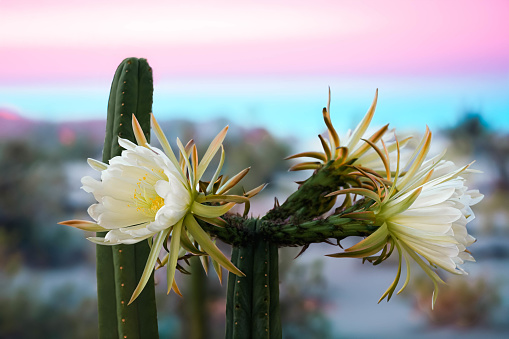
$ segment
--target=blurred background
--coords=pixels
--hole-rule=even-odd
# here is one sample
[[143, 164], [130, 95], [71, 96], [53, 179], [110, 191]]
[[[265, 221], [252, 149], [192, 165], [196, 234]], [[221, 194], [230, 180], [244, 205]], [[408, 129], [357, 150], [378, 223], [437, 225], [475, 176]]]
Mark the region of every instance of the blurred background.
[[[424, 276], [414, 275], [410, 287], [387, 303], [375, 303], [395, 277], [397, 266], [393, 260], [374, 267], [359, 260], [323, 258], [323, 254], [339, 252], [337, 247], [315, 244], [295, 261], [299, 248], [281, 249], [281, 298], [284, 338], [505, 338], [509, 333], [509, 110], [509, 3], [505, 1], [466, 2], [462, 1], [285, 1], [140, 1], [0, 0], [0, 226], [0, 338], [95, 338], [97, 334], [95, 247], [83, 232], [57, 225], [58, 221], [74, 218], [84, 219], [93, 198], [80, 189], [80, 177], [91, 174], [85, 158], [101, 158], [109, 85], [119, 61], [131, 56], [147, 58], [154, 71], [155, 87], [153, 110], [170, 140], [195, 138], [204, 147], [225, 124], [231, 125], [225, 144], [227, 162], [223, 172], [230, 175], [250, 165], [252, 170], [242, 183], [248, 190], [266, 181], [269, 185], [252, 203], [252, 215], [262, 215], [272, 207], [275, 195], [281, 202], [298, 187], [292, 182], [306, 178], [306, 173], [287, 173], [290, 163], [281, 159], [295, 151], [319, 150], [318, 134], [325, 131], [320, 109], [326, 105], [328, 85], [332, 91], [331, 115], [336, 128], [344, 135], [364, 115], [378, 87], [379, 101], [372, 128], [388, 123], [400, 133], [421, 136], [427, 123], [434, 133], [433, 154], [447, 148], [449, 157], [459, 165], [477, 159], [474, 167], [485, 173], [471, 176], [470, 184], [486, 196], [474, 209], [477, 218], [468, 226], [478, 241], [470, 248], [478, 263], [466, 265], [469, 277], [443, 276], [450, 285], [442, 288], [435, 310], [431, 311], [431, 282]], [[209, 339], [224, 337], [225, 292], [213, 272], [196, 287], [188, 276], [178, 276], [185, 298], [164, 293], [165, 281], [157, 286], [160, 334], [164, 338], [199, 338], [189, 325], [193, 315], [192, 300], [200, 300], [206, 321], [200, 327]]]

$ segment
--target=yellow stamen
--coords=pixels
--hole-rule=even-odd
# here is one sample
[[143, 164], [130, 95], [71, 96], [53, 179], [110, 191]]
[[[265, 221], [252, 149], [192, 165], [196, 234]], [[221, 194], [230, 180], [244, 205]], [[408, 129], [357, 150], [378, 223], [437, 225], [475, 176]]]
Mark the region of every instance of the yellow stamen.
[[146, 193], [145, 188], [141, 193], [136, 190], [133, 196], [134, 203], [136, 204], [136, 210], [141, 213], [151, 218], [154, 218], [157, 212], [160, 208], [164, 206], [164, 199], [154, 194], [152, 195]]

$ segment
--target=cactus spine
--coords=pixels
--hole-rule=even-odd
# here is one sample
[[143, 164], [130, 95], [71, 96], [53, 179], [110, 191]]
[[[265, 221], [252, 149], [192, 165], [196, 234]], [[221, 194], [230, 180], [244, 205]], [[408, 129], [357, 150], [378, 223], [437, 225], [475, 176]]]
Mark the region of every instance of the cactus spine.
[[[96, 246], [98, 293], [99, 328], [99, 338], [158, 338], [157, 316], [154, 287], [153, 275], [142, 293], [132, 305], [127, 305], [143, 271], [150, 250], [147, 242], [142, 242], [135, 245]], [[112, 158], [120, 155], [122, 150], [118, 143], [118, 136], [136, 142], [131, 124], [132, 114], [136, 116], [141, 125], [147, 139], [150, 140], [150, 114], [152, 109], [153, 85], [152, 70], [145, 59], [127, 58], [118, 66], [112, 83], [108, 105], [108, 110], [105, 141], [103, 153], [103, 162], [107, 162]], [[99, 237], [106, 233], [98, 233]]]

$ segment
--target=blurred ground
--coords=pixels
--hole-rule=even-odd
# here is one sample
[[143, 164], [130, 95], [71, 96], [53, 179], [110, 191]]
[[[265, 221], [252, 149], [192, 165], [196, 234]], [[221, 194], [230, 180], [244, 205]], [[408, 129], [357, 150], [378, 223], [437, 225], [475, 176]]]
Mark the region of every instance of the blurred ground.
[[[375, 304], [394, 278], [396, 266], [390, 261], [376, 267], [358, 260], [324, 258], [323, 254], [339, 252], [338, 248], [327, 245], [313, 245], [298, 260], [291, 260], [300, 249], [286, 249], [281, 251], [281, 303], [285, 338], [502, 338], [509, 335], [509, 227], [507, 195], [509, 188], [509, 136], [492, 130], [484, 124], [481, 115], [470, 113], [454, 128], [435, 133], [434, 141], [437, 151], [446, 146], [452, 159], [461, 164], [477, 159], [475, 167], [486, 172], [472, 178], [472, 188], [478, 188], [487, 196], [474, 210], [478, 218], [468, 226], [479, 241], [470, 248], [478, 263], [466, 265], [471, 276], [454, 279], [447, 275], [452, 289], [442, 288], [436, 310], [430, 312], [432, 288], [424, 277], [414, 276], [408, 289], [388, 303]], [[86, 157], [100, 158], [105, 121], [59, 124], [1, 118], [0, 150], [0, 280], [0, 338], [93, 338], [97, 336], [94, 245], [85, 240], [84, 232], [56, 225], [57, 221], [74, 218], [87, 218], [85, 211], [93, 199], [79, 189], [81, 177], [91, 173], [85, 162]], [[263, 129], [242, 129], [231, 126], [226, 145], [227, 163], [223, 172], [233, 173], [252, 165], [251, 172], [243, 183], [248, 190], [264, 181], [271, 184], [253, 203], [253, 214], [261, 214], [272, 206], [274, 195], [282, 201], [297, 187], [292, 183], [300, 176], [284, 172], [290, 165], [280, 159], [292, 153], [294, 147], [305, 142], [288, 139], [282, 141]], [[184, 290], [184, 300], [174, 295], [166, 296], [161, 284], [157, 287], [160, 331], [163, 338], [186, 338], [187, 301], [193, 292]], [[225, 293], [212, 272], [205, 287], [209, 338], [222, 338], [224, 330]], [[223, 125], [223, 121], [195, 125], [182, 121], [163, 124], [169, 135], [189, 138], [196, 135], [198, 145], [205, 145]], [[164, 280], [159, 271], [156, 280]], [[182, 281], [190, 278], [179, 276]]]

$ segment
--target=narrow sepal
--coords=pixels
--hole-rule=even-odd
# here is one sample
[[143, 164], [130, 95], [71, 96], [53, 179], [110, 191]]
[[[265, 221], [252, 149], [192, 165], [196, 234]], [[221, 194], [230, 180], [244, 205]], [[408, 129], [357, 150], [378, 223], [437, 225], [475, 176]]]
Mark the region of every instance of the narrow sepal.
[[151, 275], [163, 244], [170, 230], [168, 229], [162, 231], [157, 235], [152, 247], [143, 272], [140, 280], [128, 304], [131, 304], [139, 295], [142, 291], [149, 279]]
[[232, 188], [249, 172], [250, 168], [251, 167], [248, 167], [240, 172], [236, 175], [230, 179], [222, 186], [218, 189], [217, 194], [220, 195], [226, 193]]
[[317, 159], [322, 161], [325, 162], [327, 161], [326, 155], [324, 153], [316, 152], [304, 152], [296, 154], [286, 157], [285, 160], [288, 160], [303, 157], [309, 157]]
[[155, 133], [155, 134], [161, 145], [162, 146], [165, 153], [176, 168], [180, 168], [179, 167], [178, 161], [167, 139], [159, 125], [153, 114], [151, 114], [151, 123], [152, 129]]
[[195, 215], [195, 217], [210, 224], [220, 227], [224, 227], [227, 226], [227, 222], [223, 219], [219, 217], [212, 218], [202, 217], [204, 216]]
[[178, 257], [180, 246], [181, 233], [183, 226], [183, 220], [181, 220], [173, 227], [170, 245], [169, 257], [167, 267], [167, 276], [168, 290], [168, 295], [171, 290], [175, 276], [175, 271], [177, 264]]
[[255, 196], [263, 190], [267, 185], [268, 184], [263, 184], [245, 193], [244, 196], [251, 198]]
[[210, 218], [220, 217], [221, 216], [228, 212], [231, 208], [235, 206], [235, 203], [228, 203], [224, 205], [217, 206], [213, 206], [203, 205], [195, 201], [194, 200], [191, 210], [193, 213], [203, 217]]
[[336, 195], [347, 194], [347, 193], [352, 194], [358, 194], [364, 196], [373, 200], [379, 203], [380, 203], [380, 197], [374, 192], [366, 189], [360, 188], [348, 188], [350, 189], [337, 190], [339, 191], [332, 192], [326, 195], [325, 197], [331, 197]]
[[189, 232], [199, 244], [203, 250], [207, 253], [222, 266], [231, 272], [239, 276], [244, 276], [244, 274], [230, 262], [212, 241], [207, 233], [203, 230], [195, 219], [192, 215], [187, 215], [184, 222]]
[[322, 167], [322, 164], [319, 162], [303, 162], [305, 163], [301, 163], [291, 166], [293, 167], [290, 167], [289, 171], [311, 170], [312, 169], [313, 170], [318, 169]]
[[132, 117], [132, 125], [134, 134], [137, 142], [139, 146], [149, 147], [148, 146], [148, 142], [141, 127], [133, 112]]
[[217, 275], [220, 283], [222, 286], [222, 269], [219, 263], [213, 259], [211, 259], [212, 263], [212, 264]]
[[84, 220], [68, 220], [66, 221], [58, 222], [58, 224], [66, 226], [68, 226], [80, 229], [85, 231], [96, 232], [100, 232], [109, 231], [109, 229], [104, 228], [99, 225], [96, 223], [90, 221]]
[[226, 135], [228, 129], [227, 125], [214, 139], [209, 146], [206, 152], [200, 162], [198, 166], [197, 176], [198, 180], [200, 179], [203, 174], [221, 145]]

